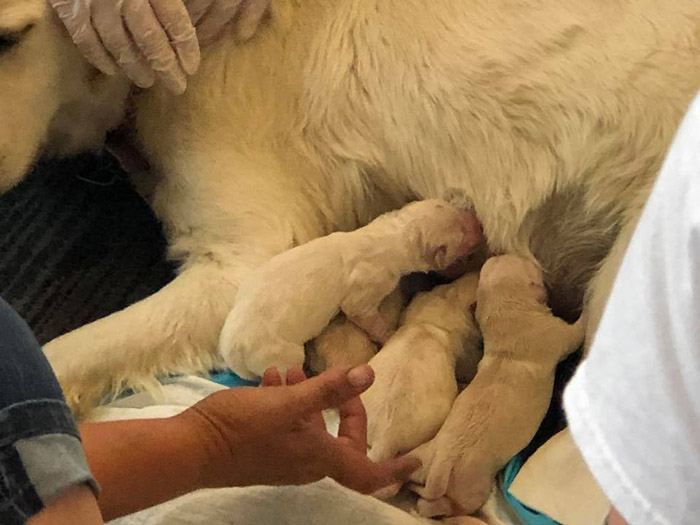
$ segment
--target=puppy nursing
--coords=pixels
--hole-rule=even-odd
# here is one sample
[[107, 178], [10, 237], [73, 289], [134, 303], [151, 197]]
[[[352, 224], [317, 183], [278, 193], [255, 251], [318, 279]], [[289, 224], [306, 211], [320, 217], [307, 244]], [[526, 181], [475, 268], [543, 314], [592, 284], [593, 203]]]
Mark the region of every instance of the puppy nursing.
[[[234, 307], [225, 324], [220, 344], [222, 355], [235, 372], [246, 378], [258, 378], [271, 365], [283, 370], [304, 365], [304, 344], [323, 332], [323, 337], [311, 346], [318, 352], [311, 360], [315, 369], [342, 364], [353, 365], [368, 361], [377, 375], [374, 385], [361, 396], [367, 412], [369, 456], [378, 462], [415, 449], [423, 464], [418, 511], [424, 515], [469, 514], [479, 509], [489, 496], [496, 473], [533, 438], [550, 404], [556, 365], [584, 341], [584, 318], [572, 326], [552, 315], [546, 303], [546, 292], [540, 270], [531, 261], [512, 255], [489, 258], [480, 270], [416, 296], [404, 313], [398, 330], [391, 336], [403, 300], [396, 289], [402, 274], [444, 269], [471, 252], [482, 240], [480, 225], [474, 214], [436, 199], [414, 203], [379, 218], [354, 232], [333, 234], [285, 252], [269, 261], [242, 283]], [[472, 381], [458, 397], [457, 370], [464, 382]]]
[[456, 400], [448, 417], [434, 440], [416, 454], [422, 456], [427, 477], [424, 488], [417, 489], [424, 500], [419, 503], [419, 511], [431, 515], [435, 512], [444, 512], [444, 494], [458, 506], [457, 512], [468, 514], [480, 508], [489, 496], [493, 480], [499, 470], [533, 438], [550, 404], [556, 365], [583, 342], [585, 329], [583, 317], [572, 326], [552, 315], [546, 304], [546, 294], [540, 272], [534, 264], [517, 256], [508, 255], [489, 259], [483, 267], [477, 292], [476, 318], [484, 339], [484, 354], [474, 379]]
[[375, 371], [375, 383], [361, 396], [367, 412], [369, 455], [374, 461], [382, 461], [411, 450], [432, 438], [445, 420], [457, 395], [458, 388], [455, 373], [457, 359], [466, 354], [473, 363], [480, 357], [480, 335], [470, 308], [476, 300], [478, 273], [470, 273], [452, 283], [418, 295], [407, 308], [401, 326], [377, 355], [369, 363]]
[[237, 294], [235, 306], [227, 318], [220, 339], [220, 352], [232, 369], [242, 377], [250, 379], [259, 378], [268, 367], [275, 366], [282, 371], [304, 363], [304, 343], [320, 333], [340, 310], [376, 342], [383, 343], [390, 335], [388, 327], [379, 310], [380, 303], [395, 289], [402, 275], [418, 271], [443, 270], [471, 251], [481, 240], [481, 226], [472, 211], [460, 210], [440, 200], [427, 200], [410, 204], [399, 211], [385, 214], [366, 226], [352, 232], [338, 232], [297, 247], [271, 259], [242, 283]]

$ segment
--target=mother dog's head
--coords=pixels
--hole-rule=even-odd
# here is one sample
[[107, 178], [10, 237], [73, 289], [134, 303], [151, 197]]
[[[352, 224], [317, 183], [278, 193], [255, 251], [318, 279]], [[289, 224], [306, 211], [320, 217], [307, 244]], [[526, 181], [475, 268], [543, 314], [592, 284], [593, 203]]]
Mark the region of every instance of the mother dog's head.
[[0, 0], [0, 191], [6, 190], [21, 180], [39, 154], [63, 155], [98, 147], [104, 140], [106, 131], [116, 126], [122, 118], [129, 85], [124, 79], [106, 77], [90, 66], [81, 56], [44, 0]]

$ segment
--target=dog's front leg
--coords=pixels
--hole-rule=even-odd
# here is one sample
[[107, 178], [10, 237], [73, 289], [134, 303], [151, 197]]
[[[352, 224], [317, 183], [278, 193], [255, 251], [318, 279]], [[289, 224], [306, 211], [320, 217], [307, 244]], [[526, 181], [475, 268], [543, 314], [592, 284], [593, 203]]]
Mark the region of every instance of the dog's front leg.
[[[284, 217], [290, 228], [277, 228], [281, 216], [247, 210], [236, 216], [238, 235], [230, 242], [206, 241], [190, 253], [179, 276], [157, 293], [116, 313], [55, 339], [46, 345], [45, 350], [64, 390], [69, 406], [82, 417], [97, 403], [113, 396], [127, 388], [140, 389], [157, 385], [156, 377], [160, 375], [205, 372], [220, 363], [216, 350], [221, 328], [226, 317], [233, 306], [238, 286], [250, 271], [278, 253], [290, 248], [295, 238], [304, 238], [294, 233], [294, 216]], [[264, 223], [273, 219], [277, 222], [266, 227]], [[195, 236], [199, 243], [202, 239], [201, 232]]]

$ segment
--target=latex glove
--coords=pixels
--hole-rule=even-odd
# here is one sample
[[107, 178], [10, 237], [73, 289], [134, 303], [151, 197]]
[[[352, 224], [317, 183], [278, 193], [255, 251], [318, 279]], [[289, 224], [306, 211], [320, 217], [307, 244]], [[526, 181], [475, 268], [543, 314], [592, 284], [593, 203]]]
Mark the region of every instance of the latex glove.
[[[165, 87], [176, 93], [183, 93], [186, 87], [186, 76], [194, 73], [200, 65], [200, 51], [197, 36], [190, 16], [182, 0], [50, 0], [51, 4], [66, 27], [75, 43], [93, 65], [108, 75], [114, 75], [120, 68], [138, 86], [144, 88], [152, 86], [156, 78], [162, 81]], [[238, 6], [237, 0], [228, 2]]]
[[[176, 417], [188, 428], [197, 430], [196, 442], [210, 444], [212, 458], [206, 471], [211, 478], [207, 486], [283, 485], [312, 483], [328, 476], [350, 488], [367, 494], [390, 484], [404, 482], [421, 463], [412, 458], [400, 457], [375, 464], [366, 457], [366, 415], [359, 397], [373, 382], [373, 372], [366, 364], [349, 372], [350, 368], [337, 368], [307, 381], [301, 369], [290, 369], [287, 374], [287, 386], [281, 386], [280, 374], [274, 368], [265, 372], [262, 388], [237, 388], [215, 393]], [[341, 417], [338, 438], [327, 433], [321, 411], [328, 408], [338, 408]]]
[[196, 27], [198, 37], [201, 44], [205, 45], [214, 41], [231, 22], [235, 22], [236, 36], [241, 40], [246, 40], [254, 34], [270, 5], [270, 0], [185, 0], [185, 4]]

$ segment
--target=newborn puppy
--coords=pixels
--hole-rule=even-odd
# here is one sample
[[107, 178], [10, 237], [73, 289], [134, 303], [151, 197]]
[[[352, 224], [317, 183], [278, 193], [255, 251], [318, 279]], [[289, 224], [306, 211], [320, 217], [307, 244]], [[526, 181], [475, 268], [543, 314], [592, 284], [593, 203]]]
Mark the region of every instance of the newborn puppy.
[[[379, 345], [371, 341], [367, 333], [352, 322], [343, 314], [339, 314], [317, 337], [307, 344], [307, 361], [312, 372], [319, 373], [336, 366], [355, 366], [366, 363], [377, 353]], [[413, 273], [402, 277], [397, 289], [386, 297], [380, 305], [379, 310], [390, 332], [395, 331], [405, 306], [414, 296], [423, 291], [429, 291], [438, 285], [446, 272], [432, 274], [422, 273]], [[452, 277], [454, 279], [470, 271], [477, 270], [483, 264], [482, 255], [486, 243], [482, 241], [475, 251], [450, 266], [449, 270], [458, 266], [461, 273]], [[460, 377], [461, 361], [458, 361], [458, 381]]]
[[368, 225], [352, 232], [338, 232], [294, 248], [271, 259], [242, 283], [236, 296], [236, 304], [226, 321], [221, 336], [219, 349], [227, 364], [240, 376], [247, 379], [259, 378], [268, 367], [275, 366], [282, 371], [304, 363], [304, 343], [320, 333], [340, 310], [353, 322], [366, 331], [372, 340], [382, 343], [389, 337], [389, 329], [378, 309], [384, 298], [395, 289], [402, 275], [416, 271], [441, 270], [467, 254], [482, 240], [482, 227], [472, 210], [460, 210], [440, 200], [426, 200], [409, 204], [400, 210], [383, 215]]
[[[377, 353], [378, 345], [371, 340], [365, 331], [360, 328], [341, 313], [309, 344], [308, 351], [309, 368], [315, 373], [320, 373], [331, 368], [339, 366], [348, 366], [352, 367], [367, 363]], [[389, 331], [393, 332], [397, 327], [404, 305], [404, 299], [401, 290], [397, 288], [384, 299], [380, 305], [379, 312], [386, 323]]]
[[406, 309], [402, 325], [382, 349], [369, 363], [375, 372], [375, 382], [361, 397], [367, 411], [369, 456], [373, 461], [382, 461], [411, 450], [434, 436], [448, 415], [458, 391], [455, 375], [456, 361], [463, 356], [463, 361], [473, 363], [472, 376], [481, 355], [480, 336], [471, 308], [476, 300], [478, 273], [471, 273], [450, 284], [440, 286], [429, 292], [419, 294]]
[[459, 396], [444, 424], [433, 440], [414, 452], [423, 462], [423, 468], [415, 480], [426, 485], [415, 491], [427, 500], [421, 507], [430, 508], [429, 502], [449, 499], [458, 513], [470, 514], [482, 506], [490, 494], [493, 480], [499, 470], [532, 440], [550, 404], [556, 365], [583, 342], [586, 322], [582, 316], [573, 326], [553, 316], [546, 304], [546, 293], [541, 274], [534, 264], [520, 257], [506, 255], [489, 259], [482, 268], [477, 294], [476, 318], [484, 339], [484, 353], [475, 378]]

